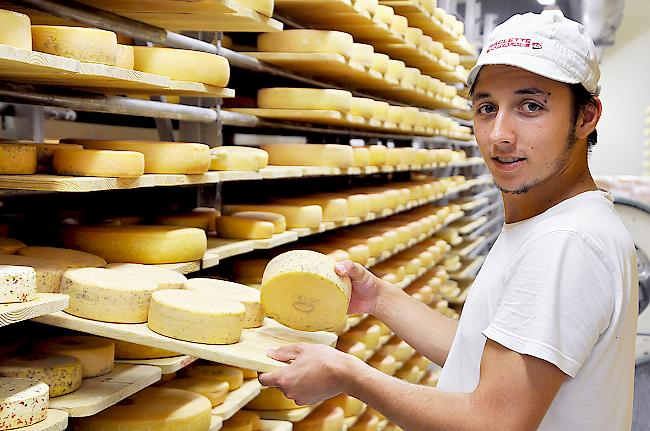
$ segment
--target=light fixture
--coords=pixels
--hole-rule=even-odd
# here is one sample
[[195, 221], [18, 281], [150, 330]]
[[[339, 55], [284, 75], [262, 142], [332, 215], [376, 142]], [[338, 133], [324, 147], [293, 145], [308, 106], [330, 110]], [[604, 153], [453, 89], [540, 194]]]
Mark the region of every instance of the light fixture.
[[537, 0], [538, 3], [543, 6], [548, 6], [553, 5], [557, 2], [554, 0]]

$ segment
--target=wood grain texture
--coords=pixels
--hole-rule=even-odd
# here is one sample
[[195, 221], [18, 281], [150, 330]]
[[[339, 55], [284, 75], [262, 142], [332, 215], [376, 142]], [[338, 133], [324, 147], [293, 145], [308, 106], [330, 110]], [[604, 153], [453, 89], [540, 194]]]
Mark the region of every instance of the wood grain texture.
[[243, 383], [243, 384], [240, 388], [229, 393], [228, 394], [224, 403], [216, 407], [212, 410], [212, 414], [221, 417], [224, 421], [231, 418], [236, 413], [240, 410], [260, 393], [262, 386], [257, 379], [249, 379]]
[[178, 356], [169, 358], [151, 359], [119, 359], [115, 360], [115, 363], [138, 365], [143, 365], [154, 366], [160, 368], [162, 374], [170, 374], [178, 371], [191, 364], [199, 358], [187, 355]]
[[69, 299], [68, 295], [53, 293], [37, 293], [34, 300], [22, 303], [0, 304], [0, 327], [26, 320], [31, 319], [47, 314], [63, 310], [68, 306]]
[[259, 415], [261, 419], [275, 420], [280, 421], [294, 422], [298, 422], [304, 419], [316, 409], [320, 404], [305, 406], [297, 409], [285, 410], [249, 410]]

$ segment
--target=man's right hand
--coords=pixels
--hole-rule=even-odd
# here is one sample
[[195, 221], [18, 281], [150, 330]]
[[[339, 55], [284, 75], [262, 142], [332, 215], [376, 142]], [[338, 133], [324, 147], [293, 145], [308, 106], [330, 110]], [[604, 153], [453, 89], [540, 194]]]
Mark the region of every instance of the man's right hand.
[[335, 264], [335, 271], [338, 275], [343, 277], [347, 276], [350, 277], [352, 284], [352, 294], [348, 312], [349, 314], [366, 313], [374, 313], [377, 302], [377, 297], [381, 290], [382, 284], [385, 283], [361, 265], [348, 260]]

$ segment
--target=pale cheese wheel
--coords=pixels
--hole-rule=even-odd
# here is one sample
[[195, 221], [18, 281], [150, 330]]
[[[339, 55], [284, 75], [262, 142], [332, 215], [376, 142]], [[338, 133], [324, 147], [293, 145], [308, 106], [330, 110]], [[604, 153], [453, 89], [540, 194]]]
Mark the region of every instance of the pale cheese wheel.
[[80, 361], [75, 357], [53, 354], [28, 354], [26, 355], [14, 356], [0, 361], [0, 377], [24, 378], [42, 382], [49, 386], [49, 397], [55, 397], [67, 394], [75, 391], [81, 386], [82, 380], [82, 367]]
[[[403, 107], [399, 106], [395, 106], [391, 105], [390, 107], [389, 105], [388, 121], [398, 124], [400, 124], [402, 121], [404, 117], [404, 111]], [[391, 150], [393, 149], [395, 148], [391, 148]]]
[[130, 70], [134, 70], [134, 51], [132, 46], [118, 44], [116, 54], [116, 59], [115, 66], [118, 67]]
[[392, 31], [402, 35], [405, 33], [408, 27], [408, 20], [406, 17], [399, 15], [393, 15], [390, 20], [390, 28]]
[[347, 33], [336, 31], [315, 30], [305, 29], [293, 29], [279, 32], [262, 33], [258, 36], [257, 43], [258, 50], [266, 52], [297, 53], [333, 53], [351, 57], [353, 46], [353, 37]]
[[270, 212], [256, 211], [244, 211], [240, 212], [232, 213], [232, 216], [270, 222], [274, 225], [274, 234], [278, 234], [282, 233], [286, 231], [286, 220], [283, 215]]
[[397, 337], [393, 337], [393, 338], [379, 350], [379, 354], [383, 356], [390, 356], [394, 357], [398, 361], [405, 361], [412, 357], [416, 350], [409, 345], [409, 344]]
[[252, 416], [250, 416], [255, 414], [251, 412], [245, 412], [241, 411], [236, 413], [231, 418], [224, 421], [221, 429], [224, 431], [254, 431], [254, 421]]
[[381, 336], [385, 336], [393, 334], [389, 327], [377, 318], [373, 316], [369, 316], [357, 325], [355, 328], [362, 329], [368, 329], [373, 326], [379, 327]]
[[38, 25], [33, 25], [31, 30], [32, 34], [32, 50], [75, 59], [83, 62], [104, 64], [112, 66], [116, 65], [117, 49], [117, 36], [114, 32], [92, 28]]
[[364, 194], [356, 194], [345, 196], [348, 204], [348, 216], [353, 217], [366, 217], [370, 209], [370, 201], [368, 196]]
[[22, 248], [26, 246], [23, 242], [12, 238], [4, 237], [0, 237], [0, 254], [15, 254]]
[[287, 228], [319, 228], [323, 221], [323, 209], [317, 205], [305, 205], [301, 206], [269, 204], [237, 204], [233, 205], [224, 205], [223, 210], [228, 214], [244, 211], [261, 211], [277, 213], [285, 217]]
[[393, 7], [383, 5], [379, 5], [376, 10], [373, 19], [377, 22], [382, 23], [388, 26], [390, 26], [391, 23], [395, 14]]
[[171, 290], [158, 290], [152, 294], [147, 326], [155, 332], [173, 338], [186, 341], [208, 344], [232, 344], [238, 342], [242, 333], [246, 308], [239, 302], [214, 298], [201, 292], [185, 290], [169, 289]]
[[[42, 421], [47, 417], [47, 413], [49, 397], [49, 388], [47, 384], [41, 382], [37, 382], [31, 379], [2, 377], [0, 380], [0, 430], [7, 430], [28, 427]], [[0, 14], [0, 23], [2, 18]]]
[[352, 166], [354, 157], [352, 147], [347, 145], [329, 144], [265, 144], [260, 147], [267, 152], [269, 156], [269, 163], [273, 165], [300, 166], [321, 166], [345, 168]]
[[6, 45], [30, 51], [32, 50], [31, 22], [29, 16], [24, 14], [12, 11], [0, 9], [0, 44]]
[[345, 319], [351, 295], [351, 283], [349, 278], [339, 276], [334, 272], [335, 260], [323, 254], [308, 250], [291, 250], [275, 257], [268, 264], [263, 274], [261, 296], [262, 304], [267, 315], [285, 325], [295, 329], [310, 331], [330, 330], [334, 331], [340, 328]]
[[364, 11], [368, 12], [371, 16], [375, 14], [379, 1], [377, 0], [355, 0], [354, 2], [354, 6], [357, 10], [360, 8]]
[[135, 264], [127, 263], [114, 263], [106, 265], [106, 268], [118, 271], [136, 274], [155, 282], [158, 286], [158, 289], [180, 289], [184, 287], [184, 284], [187, 280], [185, 276], [175, 271], [150, 265]]
[[350, 112], [352, 115], [359, 116], [369, 119], [373, 118], [375, 111], [375, 100], [367, 98], [353, 97], [351, 104], [351, 110]]
[[372, 56], [372, 69], [377, 71], [384, 75], [388, 72], [390, 58], [388, 55], [381, 53], [374, 53]]
[[267, 239], [272, 237], [276, 228], [271, 222], [244, 217], [232, 216], [219, 216], [216, 221], [216, 229], [219, 237], [229, 239]]
[[342, 335], [342, 338], [348, 341], [362, 342], [366, 347], [370, 351], [377, 349], [380, 343], [381, 331], [378, 325], [373, 325], [368, 328], [364, 328], [360, 329], [354, 328], [346, 333]]
[[37, 172], [37, 151], [34, 145], [0, 143], [0, 174], [19, 175], [33, 174]]
[[254, 410], [268, 410], [272, 411], [279, 410], [291, 410], [300, 408], [301, 406], [297, 404], [292, 400], [287, 398], [282, 392], [282, 391], [274, 387], [264, 387], [259, 395], [247, 404], [246, 408]]
[[69, 306], [63, 311], [76, 316], [93, 320], [117, 323], [142, 323], [147, 321], [147, 315], [152, 293], [158, 289], [158, 284], [144, 277], [130, 273], [101, 268], [81, 268], [66, 271], [63, 275], [61, 283], [61, 292], [70, 296]]
[[401, 81], [401, 85], [405, 87], [416, 87], [419, 81], [421, 75], [421, 71], [419, 69], [410, 67], [406, 67], [404, 73], [403, 77]]
[[367, 363], [374, 368], [386, 374], [390, 375], [394, 375], [401, 365], [401, 364], [397, 362], [395, 358], [391, 356], [387, 356], [383, 357], [380, 355], [375, 355], [369, 359]]
[[423, 36], [423, 32], [420, 28], [414, 27], [408, 27], [404, 32], [404, 37], [407, 44], [410, 44], [415, 46], [419, 46], [421, 37]]
[[351, 431], [378, 431], [379, 427], [380, 420], [378, 416], [374, 415], [371, 410], [366, 410], [358, 419], [348, 430]]
[[345, 394], [341, 394], [324, 402], [326, 404], [333, 405], [342, 408], [344, 412], [345, 418], [360, 416], [363, 412], [365, 408], [365, 403], [355, 398]]
[[371, 145], [367, 147], [369, 152], [369, 164], [373, 166], [380, 166], [384, 164], [386, 159], [386, 152], [387, 148], [382, 145]]
[[60, 290], [61, 279], [63, 274], [68, 268], [61, 264], [51, 260], [43, 258], [29, 257], [14, 255], [4, 255], [0, 254], [0, 265], [6, 265], [26, 267], [32, 267], [36, 273], [36, 291], [44, 293], [58, 293]]
[[148, 47], [134, 46], [134, 70], [165, 76], [174, 80], [200, 82], [218, 87], [226, 87], [230, 78], [230, 67], [227, 59], [215, 54], [190, 50], [158, 47]]
[[337, 349], [343, 352], [347, 353], [360, 359], [365, 360], [368, 350], [365, 344], [359, 341], [354, 340], [350, 339], [339, 338], [336, 345]]
[[280, 203], [293, 204], [302, 206], [307, 205], [317, 205], [322, 208], [323, 218], [323, 222], [341, 222], [345, 221], [348, 215], [348, 205], [346, 199], [342, 198], [315, 195], [311, 196], [279, 199], [275, 202]]
[[404, 366], [405, 368], [412, 367], [416, 367], [422, 370], [426, 370], [433, 362], [421, 354], [417, 354], [412, 356], [409, 360], [405, 362]]
[[233, 391], [239, 389], [243, 384], [243, 372], [241, 369], [227, 365], [212, 363], [202, 363], [192, 365], [185, 370], [185, 374], [189, 376], [202, 378], [220, 382], [226, 382], [229, 387], [229, 391]]
[[70, 429], [74, 431], [106, 431], [129, 430], [190, 431], [206, 431], [210, 429], [212, 408], [210, 401], [204, 396], [190, 391], [170, 388], [150, 387], [138, 392], [110, 407], [94, 415], [70, 420]]
[[385, 163], [386, 166], [395, 166], [399, 164], [401, 159], [401, 152], [399, 148], [388, 148], [386, 152]]
[[64, 228], [62, 235], [63, 242], [66, 247], [82, 250], [102, 257], [109, 262], [153, 264], [157, 264], [187, 262], [201, 259], [205, 253], [207, 246], [206, 234], [201, 229], [164, 226], [71, 226]]
[[189, 376], [191, 377], [181, 377], [173, 379], [160, 385], [159, 387], [185, 390], [202, 395], [209, 399], [213, 408], [224, 403], [225, 400], [229, 391], [229, 384], [226, 382], [221, 382], [216, 380]]
[[353, 166], [360, 167], [364, 167], [369, 165], [369, 158], [370, 158], [368, 149], [364, 147], [354, 147], [354, 159]]
[[388, 63], [388, 67], [385, 76], [388, 79], [392, 79], [401, 82], [404, 76], [406, 69], [406, 65], [403, 61], [391, 59]]
[[260, 297], [260, 293], [258, 290], [242, 284], [222, 280], [206, 278], [195, 278], [187, 281], [184, 286], [185, 289], [199, 291], [215, 298], [240, 302], [246, 307], [246, 313], [244, 319], [244, 328], [253, 328], [262, 326], [264, 316], [264, 311], [261, 304]]
[[306, 418], [298, 422], [294, 423], [293, 431], [337, 431], [343, 429], [345, 416], [344, 415], [343, 409], [337, 406], [325, 405], [321, 405]]
[[113, 177], [122, 178], [136, 178], [143, 175], [145, 163], [143, 154], [138, 152], [126, 151], [90, 150], [81, 150], [67, 149], [55, 152], [53, 159], [53, 172], [58, 175], [79, 176]]
[[258, 171], [268, 165], [269, 160], [269, 156], [266, 151], [257, 148], [230, 146], [222, 146], [211, 149], [211, 155], [210, 170], [215, 171], [230, 171], [234, 170], [245, 171]]
[[114, 340], [115, 344], [115, 359], [155, 359], [179, 356], [180, 353], [154, 347], [146, 346], [119, 340]]
[[87, 149], [137, 152], [144, 154], [144, 173], [153, 174], [202, 174], [208, 171], [210, 163], [210, 149], [207, 145], [194, 143], [175, 143], [151, 141], [123, 141], [80, 139], [63, 139], [62, 143], [78, 144]]
[[26, 302], [35, 298], [36, 290], [36, 273], [33, 268], [21, 266], [8, 266], [2, 265], [0, 268], [0, 304]]
[[219, 211], [213, 208], [196, 208], [190, 212], [161, 215], [154, 217], [154, 224], [159, 225], [186, 227], [191, 227], [201, 229], [207, 232], [212, 232], [216, 231], [216, 219], [220, 215]]
[[358, 43], [354, 43], [352, 48], [351, 55], [351, 61], [359, 63], [369, 68], [372, 68], [373, 64], [374, 47], [371, 45]]
[[365, 266], [370, 258], [370, 251], [368, 246], [364, 244], [349, 245], [349, 243], [345, 242], [338, 242], [334, 241], [331, 245], [342, 246], [349, 255], [349, 259], [354, 262], [358, 263]]
[[76, 250], [55, 247], [35, 246], [27, 246], [19, 250], [18, 254], [23, 256], [48, 259], [60, 264], [69, 268], [94, 267], [102, 267], [106, 266], [106, 261], [100, 257], [92, 254]]
[[416, 124], [417, 122], [417, 118], [419, 110], [415, 107], [404, 107], [403, 110], [403, 116], [402, 123], [406, 125], [412, 126]]
[[260, 89], [257, 94], [257, 103], [259, 108], [266, 109], [287, 109], [310, 110], [328, 110], [348, 113], [351, 107], [352, 95], [349, 91], [330, 89], [296, 88], [289, 88], [277, 87]]
[[100, 376], [110, 373], [113, 369], [115, 350], [115, 346], [113, 341], [105, 338], [87, 335], [76, 335], [72, 336], [62, 336], [37, 340], [32, 347], [32, 350], [37, 353], [52, 353], [75, 357], [80, 361], [82, 368], [82, 378], [88, 378]]

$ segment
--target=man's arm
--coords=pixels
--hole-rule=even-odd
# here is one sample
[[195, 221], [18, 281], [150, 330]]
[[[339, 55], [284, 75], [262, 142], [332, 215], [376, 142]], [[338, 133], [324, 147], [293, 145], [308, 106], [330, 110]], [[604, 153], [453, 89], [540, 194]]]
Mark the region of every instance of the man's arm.
[[342, 276], [348, 275], [351, 279], [353, 288], [350, 312], [367, 312], [373, 314], [393, 330], [396, 334], [419, 352], [440, 366], [444, 365], [453, 341], [457, 327], [457, 321], [446, 317], [413, 298], [397, 287], [378, 278], [360, 265], [348, 261], [337, 264], [336, 269], [337, 273]]
[[434, 430], [457, 431], [532, 431], [537, 429], [562, 384], [567, 376], [554, 365], [538, 358], [516, 353], [488, 339], [482, 356], [480, 380], [477, 389], [470, 394], [445, 392], [429, 387], [410, 384], [375, 370], [358, 359], [324, 346], [307, 345], [291, 346], [274, 351], [270, 356], [283, 361], [292, 361], [291, 365], [277, 371], [261, 375], [260, 380], [264, 385], [278, 387], [290, 398], [294, 399], [299, 404], [312, 404], [334, 396], [342, 392], [360, 399], [378, 410], [407, 431], [430, 431]]

